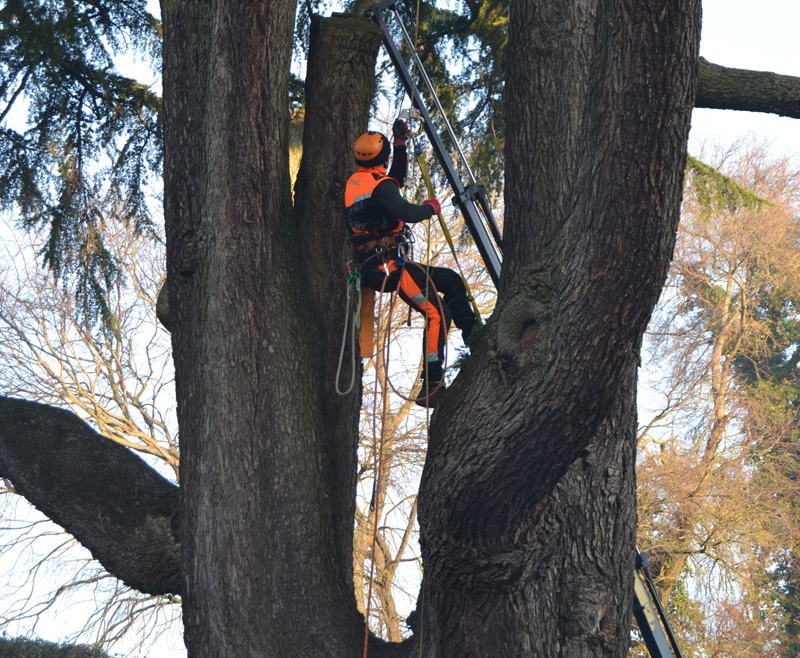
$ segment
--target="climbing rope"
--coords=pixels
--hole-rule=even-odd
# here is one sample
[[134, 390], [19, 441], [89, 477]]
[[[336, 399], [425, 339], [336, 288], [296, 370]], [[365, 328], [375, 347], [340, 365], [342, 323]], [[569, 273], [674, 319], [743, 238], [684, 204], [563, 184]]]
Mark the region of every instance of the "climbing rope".
[[[386, 321], [382, 323], [375, 346], [376, 364], [375, 388], [373, 395], [372, 423], [373, 465], [375, 472], [370, 509], [373, 516], [371, 555], [366, 606], [363, 658], [368, 657], [369, 627], [375, 571], [378, 524], [381, 507], [379, 499], [382, 484], [386, 421], [388, 410], [388, 392], [390, 388], [401, 398], [407, 401], [413, 400], [399, 392], [392, 382], [389, 371], [391, 339], [391, 320], [395, 303], [398, 284], [390, 295]], [[426, 223], [426, 255], [424, 267], [407, 258], [400, 247], [395, 262], [401, 278], [403, 268], [410, 266], [423, 268], [425, 276], [425, 305], [422, 309], [426, 324], [423, 345], [423, 368], [425, 388], [424, 395], [427, 400], [443, 386], [444, 377], [430, 390], [427, 353], [430, 327], [431, 291], [434, 295], [442, 323], [445, 323], [445, 315], [441, 298], [430, 275], [431, 259], [431, 226]], [[454, 243], [441, 213], [436, 213], [466, 290], [467, 295], [479, 324], [481, 320], [478, 308], [459, 263]], [[430, 198], [435, 198], [433, 186], [416, 140], [412, 133], [416, 162], [420, 167]], [[383, 372], [383, 385], [381, 389], [381, 422], [380, 433], [377, 428], [377, 404], [381, 365]], [[424, 600], [419, 602], [420, 614], [420, 637], [419, 642], [420, 658], [423, 654]], [[382, 283], [378, 312], [378, 317], [383, 317], [383, 295], [389, 275], [388, 271]], [[418, 37], [420, 2], [417, 0], [414, 44], [416, 48]], [[430, 408], [426, 407], [426, 435], [430, 422]], [[445, 368], [447, 343], [445, 339], [443, 368]], [[408, 123], [411, 124], [411, 111], [408, 110]], [[424, 598], [421, 588], [420, 599]]]
[[[373, 466], [375, 474], [369, 511], [373, 516], [371, 555], [365, 616], [365, 626], [363, 658], [367, 658], [369, 637], [369, 620], [371, 612], [373, 587], [375, 572], [378, 525], [382, 506], [379, 499], [383, 481], [383, 471], [386, 423], [388, 411], [388, 393], [390, 389], [407, 402], [415, 400], [399, 392], [392, 382], [389, 372], [392, 319], [397, 297], [397, 288], [390, 293], [385, 320], [381, 322], [379, 332], [375, 342], [376, 372], [372, 406], [372, 440]], [[445, 316], [441, 299], [430, 276], [426, 276], [426, 296], [430, 290], [435, 295], [442, 320]], [[388, 274], [383, 280], [379, 294], [378, 317], [384, 318], [384, 296], [388, 279]], [[410, 265], [418, 267], [422, 266], [401, 256], [395, 260], [400, 270]], [[379, 385], [381, 389], [380, 431], [378, 429], [378, 394]], [[427, 396], [433, 395], [443, 385], [441, 380], [434, 389], [425, 391]], [[429, 426], [430, 409], [426, 409], [426, 427]], [[381, 374], [383, 375], [383, 386], [380, 386]], [[427, 338], [423, 344], [427, 345]]]
[[[373, 465], [375, 476], [369, 510], [373, 515], [373, 527], [370, 558], [370, 570], [368, 582], [368, 591], [365, 609], [365, 627], [363, 651], [363, 658], [367, 658], [369, 637], [369, 619], [371, 611], [372, 595], [376, 557], [377, 534], [379, 515], [381, 508], [377, 500], [381, 490], [386, 420], [388, 404], [388, 388], [385, 383], [381, 388], [381, 422], [380, 433], [377, 429], [377, 411], [378, 389], [380, 384], [379, 369], [379, 359], [376, 358], [375, 369], [375, 386], [373, 396], [372, 422], [373, 432]], [[390, 312], [386, 324], [381, 322], [379, 335], [385, 335], [375, 343], [386, 340], [385, 336], [390, 333], [391, 325], [391, 311], [395, 294], [393, 290], [390, 294]], [[377, 317], [382, 317], [383, 309], [383, 296], [388, 276], [383, 279], [380, 293]], [[379, 351], [376, 346], [375, 355], [379, 356]]]
[[[431, 231], [430, 222], [426, 222], [426, 245], [425, 272], [426, 286], [425, 290], [426, 308], [430, 301], [430, 288], [433, 283], [430, 276], [431, 246]], [[427, 402], [431, 396], [429, 379], [428, 344], [429, 337], [428, 335], [430, 319], [426, 313], [426, 321], [425, 344], [423, 370], [424, 375], [423, 380], [425, 388], [424, 393]], [[442, 377], [438, 383], [434, 392], [440, 388], [444, 379], [444, 371], [445, 363], [442, 363]], [[441, 307], [441, 303], [439, 303], [440, 311], [440, 321], [444, 324], [446, 321], [445, 316]], [[438, 303], [440, 299], [436, 291], [436, 297]], [[435, 198], [435, 195], [431, 194], [431, 198]], [[445, 334], [448, 328], [445, 326]]]
[[[360, 283], [360, 276], [358, 268], [352, 269], [348, 278], [345, 319], [335, 382], [335, 389], [338, 394], [343, 396], [348, 394], [354, 389], [357, 372], [357, 343], [358, 319], [360, 315], [361, 306]], [[344, 355], [346, 347], [348, 326], [351, 327], [351, 377], [347, 390], [341, 391], [340, 380]], [[352, 315], [350, 311], [351, 299], [352, 295], [356, 300]]]
[[[478, 324], [483, 324], [478, 307], [459, 261], [453, 240], [442, 213], [440, 212], [436, 214], [440, 226], [450, 249], [458, 271], [466, 290], [468, 299], [476, 318]], [[422, 156], [422, 144], [415, 138], [422, 130], [422, 125], [416, 134], [412, 129], [411, 136], [415, 160], [420, 168], [429, 198], [437, 198], [424, 158]], [[420, 0], [417, 0], [415, 22], [414, 37], [412, 47], [414, 53], [418, 52], [420, 12]], [[410, 127], [414, 118], [420, 118], [419, 112], [412, 107], [400, 112], [399, 116], [406, 119]], [[418, 58], [414, 55], [411, 59], [410, 75], [416, 87], [417, 76], [415, 70]], [[428, 231], [428, 242], [430, 245], [430, 231]], [[428, 258], [425, 263], [430, 263]], [[462, 159], [466, 161], [462, 153]]]
[[[459, 261], [455, 245], [452, 236], [441, 212], [436, 214], [440, 227], [452, 254], [457, 269], [466, 290], [467, 296], [476, 318], [479, 324], [483, 324], [478, 307]], [[414, 152], [415, 160], [419, 167], [429, 196], [435, 198], [435, 192], [429, 172], [424, 158], [422, 154], [422, 144], [416, 140], [416, 136], [412, 133], [412, 141], [414, 148]]]

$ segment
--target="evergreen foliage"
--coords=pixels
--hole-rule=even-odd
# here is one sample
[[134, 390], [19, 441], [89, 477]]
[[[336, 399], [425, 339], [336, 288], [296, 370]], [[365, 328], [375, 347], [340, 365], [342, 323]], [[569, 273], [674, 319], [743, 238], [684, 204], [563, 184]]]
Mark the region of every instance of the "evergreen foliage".
[[[79, 311], [89, 323], [102, 316], [107, 326], [113, 324], [105, 298], [120, 275], [118, 264], [103, 243], [106, 221], [130, 221], [145, 231], [151, 222], [142, 186], [160, 174], [162, 161], [161, 99], [151, 88], [118, 73], [114, 59], [123, 54], [137, 54], [160, 67], [161, 23], [147, 11], [147, 0], [71, 0], [67, 2], [9, 0], [0, 11], [0, 207], [17, 215], [18, 223], [29, 229], [47, 231], [42, 261], [75, 293]], [[417, 48], [458, 137], [464, 140], [473, 170], [491, 193], [502, 193], [504, 129], [502, 102], [504, 79], [503, 54], [507, 38], [508, 6], [499, 0], [458, 3], [444, 10], [432, 2], [410, 1], [396, 5], [417, 41]], [[330, 11], [329, 2], [316, 0], [299, 5], [294, 45], [299, 58], [306, 54], [311, 13]], [[291, 112], [300, 117], [304, 103], [304, 82], [294, 74], [290, 81]]]
[[48, 231], [42, 254], [45, 262], [64, 282], [74, 288], [81, 312], [88, 321], [107, 314], [105, 295], [119, 275], [116, 263], [103, 243], [105, 217], [134, 222], [141, 230], [148, 227], [150, 220], [143, 187], [151, 176], [161, 175], [162, 144], [159, 96], [146, 86], [117, 72], [114, 57], [135, 52], [160, 65], [161, 23], [146, 10], [146, 0], [68, 0], [62, 3], [45, 0], [9, 0], [0, 11], [0, 190], [0, 208], [18, 213], [18, 223], [30, 229]]
[[687, 158], [687, 187], [686, 194], [693, 193], [702, 209], [704, 218], [708, 220], [717, 212], [731, 212], [741, 208], [752, 208], [757, 209], [765, 205], [771, 205], [770, 202], [739, 184], [735, 180], [689, 154]]
[[[471, 167], [490, 192], [501, 193], [503, 177], [505, 129], [502, 99], [505, 79], [504, 55], [508, 31], [508, 4], [499, 0], [488, 0], [482, 3], [468, 2], [457, 4], [453, 10], [437, 8], [433, 3], [419, 2], [418, 49], [422, 62], [432, 79], [438, 95], [459, 139], [463, 139], [468, 151]], [[417, 4], [409, 2], [407, 12], [407, 25], [415, 25]]]
[[796, 658], [800, 653], [800, 565], [800, 556], [796, 547], [779, 566], [774, 575], [776, 586], [776, 601], [782, 610], [781, 620], [783, 624], [786, 637], [790, 638], [781, 649], [781, 657], [786, 658]]
[[[469, 0], [444, 6], [440, 3], [411, 0], [400, 1], [395, 6], [416, 45], [416, 51], [433, 85], [443, 109], [457, 137], [468, 155], [471, 168], [491, 194], [501, 193], [503, 181], [503, 151], [505, 140], [505, 128], [502, 96], [505, 80], [504, 50], [507, 42], [508, 4], [499, 0], [489, 0], [480, 3]], [[392, 67], [388, 67], [388, 94], [403, 94], [402, 88]], [[397, 45], [403, 42], [400, 29], [386, 12], [387, 23]], [[432, 110], [432, 116], [446, 145], [448, 140], [438, 113]], [[412, 74], [418, 76], [405, 43], [406, 65]], [[419, 81], [417, 85], [425, 97], [424, 85]]]

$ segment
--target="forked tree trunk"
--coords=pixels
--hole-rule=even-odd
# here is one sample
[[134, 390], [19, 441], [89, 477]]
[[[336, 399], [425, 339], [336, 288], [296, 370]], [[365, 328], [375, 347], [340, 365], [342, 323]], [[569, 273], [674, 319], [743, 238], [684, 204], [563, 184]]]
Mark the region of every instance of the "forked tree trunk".
[[334, 521], [339, 511], [327, 487], [330, 474], [317, 373], [319, 362], [300, 259], [299, 239], [291, 202], [287, 148], [288, 100], [287, 84], [295, 7], [292, 0], [185, 2], [165, 3], [164, 83], [166, 119], [165, 174], [168, 269], [181, 448], [183, 606], [189, 656], [347, 656], [357, 651], [362, 631], [350, 582], [341, 578]]
[[506, 656], [622, 657], [627, 654], [631, 609], [635, 519], [635, 390], [640, 340], [664, 280], [675, 240], [698, 50], [700, 1], [670, 0], [660, 3], [522, 0], [512, 3], [508, 51], [505, 250], [499, 304], [482, 340], [435, 415], [420, 497], [420, 516], [425, 577], [425, 629], [433, 657]]
[[[182, 593], [189, 657], [360, 657], [364, 623], [355, 606], [349, 569], [356, 402], [352, 396], [337, 405], [331, 390], [332, 346], [342, 325], [344, 239], [335, 222], [352, 139], [363, 126], [377, 34], [360, 20], [338, 26], [353, 32], [337, 38], [320, 26], [310, 63], [305, 165], [297, 183], [299, 230], [291, 207], [286, 142], [288, 70], [294, 8], [293, 0], [171, 0], [164, 2], [165, 184], [168, 269], [181, 444], [182, 584], [175, 584], [174, 489], [161, 482], [156, 499], [130, 501], [95, 488], [79, 500], [53, 501], [71, 490], [51, 483], [64, 443], [40, 435], [65, 432], [87, 452], [115, 461], [107, 479], [151, 480], [142, 467], [91, 450], [97, 436], [68, 415], [42, 406], [5, 399], [0, 434], [0, 474], [94, 550], [107, 567], [144, 591]], [[426, 578], [414, 639], [399, 645], [371, 645], [372, 658], [522, 656], [620, 658], [627, 653], [635, 518], [634, 443], [636, 370], [640, 339], [663, 282], [674, 242], [687, 134], [697, 71], [700, 0], [512, 0], [507, 71], [506, 234], [503, 273], [497, 310], [435, 415], [419, 504]], [[697, 102], [730, 108], [737, 102], [709, 76], [738, 80], [735, 70], [705, 70], [706, 88]], [[759, 93], [768, 99], [753, 108], [796, 116], [796, 95], [781, 84]], [[113, 544], [126, 525], [101, 522], [109, 513], [145, 538], [114, 553]], [[136, 569], [159, 553], [168, 568]]]
[[349, 331], [340, 373], [338, 368], [347, 301], [345, 291], [348, 274], [347, 262], [352, 258], [352, 246], [343, 225], [342, 209], [345, 183], [355, 167], [351, 146], [358, 135], [367, 130], [369, 106], [374, 93], [374, 69], [380, 43], [380, 32], [376, 24], [366, 19], [337, 16], [326, 19], [313, 17], [306, 82], [306, 109], [302, 160], [295, 187], [295, 203], [304, 278], [301, 293], [315, 321], [309, 326], [317, 333], [314, 374], [320, 392], [325, 451], [323, 467], [330, 492], [338, 563], [343, 581], [352, 585], [352, 561], [359, 415], [361, 398], [361, 359], [356, 359], [356, 385], [346, 396], [336, 394], [337, 371], [343, 391], [348, 386], [353, 365]]

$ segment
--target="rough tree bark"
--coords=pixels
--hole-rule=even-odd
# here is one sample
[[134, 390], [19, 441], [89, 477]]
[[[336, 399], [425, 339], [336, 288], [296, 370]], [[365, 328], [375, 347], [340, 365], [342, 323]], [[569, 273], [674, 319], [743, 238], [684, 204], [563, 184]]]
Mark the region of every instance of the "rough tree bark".
[[699, 57], [698, 66], [698, 88], [695, 103], [695, 107], [772, 113], [793, 118], [800, 118], [800, 79], [794, 76], [782, 75], [769, 72], [755, 71], [723, 67]]
[[436, 656], [623, 656], [627, 652], [635, 530], [635, 383], [641, 337], [664, 280], [675, 239], [699, 41], [700, 2], [673, 0], [657, 4], [621, 2], [513, 2], [509, 36], [507, 99], [506, 196], [504, 267], [497, 307], [485, 335], [435, 415], [419, 501], [425, 578], [426, 632]]
[[181, 443], [182, 547], [185, 637], [190, 656], [348, 656], [357, 651], [363, 628], [353, 597], [352, 581], [341, 578], [342, 566], [333, 558], [344, 551], [334, 523], [353, 491], [333, 492], [328, 458], [339, 452], [327, 445], [316, 360], [315, 319], [309, 307], [289, 186], [287, 145], [288, 101], [287, 86], [294, 6], [292, 0], [262, 1], [176, 2], [164, 6], [165, 178], [168, 282]]
[[[302, 159], [295, 186], [295, 206], [304, 276], [303, 295], [315, 320], [311, 327], [316, 333], [316, 347], [313, 359], [316, 366], [313, 370], [321, 401], [325, 452], [323, 463], [330, 489], [337, 562], [343, 582], [352, 585], [353, 527], [357, 462], [358, 424], [361, 398], [359, 385], [348, 396], [338, 396], [333, 383], [336, 378], [346, 301], [344, 283], [348, 276], [347, 263], [351, 256], [349, 237], [341, 228], [342, 202], [346, 180], [354, 166], [351, 145], [367, 127], [369, 106], [374, 94], [374, 71], [381, 35], [376, 24], [366, 19], [336, 16], [328, 19], [313, 17], [306, 83], [306, 110]], [[344, 355], [343, 383], [347, 384], [352, 356], [349, 345]], [[360, 360], [356, 378], [360, 383]]]
[[162, 477], [129, 450], [97, 433], [71, 412], [33, 402], [0, 397], [0, 475], [12, 479], [15, 490], [49, 518], [55, 520], [71, 534], [111, 573], [136, 589], [153, 594], [180, 593], [179, 563], [178, 488]]

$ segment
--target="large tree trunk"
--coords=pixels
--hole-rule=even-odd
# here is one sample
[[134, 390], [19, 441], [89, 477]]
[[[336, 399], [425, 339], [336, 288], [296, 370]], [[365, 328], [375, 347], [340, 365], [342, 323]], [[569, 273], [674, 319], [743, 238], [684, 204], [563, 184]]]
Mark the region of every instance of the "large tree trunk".
[[699, 0], [681, 0], [653, 3], [521, 0], [512, 4], [508, 53], [505, 252], [499, 303], [483, 339], [435, 415], [420, 497], [425, 583], [426, 634], [436, 656], [625, 656], [628, 644], [635, 529], [635, 382], [640, 340], [666, 274], [675, 239], [699, 41]]
[[288, 100], [287, 83], [294, 11], [293, 0], [176, 2], [164, 6], [165, 178], [168, 273], [181, 447], [184, 618], [189, 656], [345, 656], [354, 654], [362, 633], [350, 583], [343, 583], [337, 563], [331, 500], [326, 487], [325, 440], [311, 326], [315, 323], [306, 303], [297, 231], [291, 203], [287, 149]]
[[[509, 68], [509, 161], [517, 165], [507, 176], [506, 260], [497, 314], [437, 414], [420, 502], [426, 574], [425, 601], [419, 612], [425, 656], [623, 656], [627, 647], [634, 534], [634, 433], [636, 364], [640, 338], [664, 278], [676, 228], [689, 115], [692, 106], [699, 23], [698, 2], [673, 0], [659, 10], [564, 0], [546, 5], [523, 2], [513, 6]], [[181, 428], [186, 628], [190, 655], [357, 655], [360, 626], [348, 581], [344, 577], [343, 511], [350, 505], [350, 465], [329, 469], [323, 457], [338, 459], [343, 444], [324, 432], [321, 382], [312, 376], [317, 345], [299, 282], [307, 281], [320, 324], [331, 319], [316, 276], [303, 279], [288, 197], [285, 129], [290, 6], [217, 3], [197, 15], [178, 2], [166, 20], [167, 202], [169, 269]], [[314, 187], [307, 167], [300, 175], [301, 207], [320, 195], [333, 199], [337, 188]], [[342, 263], [334, 258], [321, 264], [334, 272]]]
[[[369, 108], [374, 92], [374, 69], [380, 43], [380, 30], [372, 20], [335, 16], [327, 19], [313, 17], [306, 82], [306, 110], [302, 159], [295, 187], [295, 206], [305, 281], [303, 293], [315, 322], [310, 326], [317, 331], [314, 374], [320, 391], [325, 453], [322, 462], [331, 497], [337, 561], [342, 581], [352, 586], [353, 527], [354, 523], [361, 366], [356, 354], [356, 386], [347, 396], [337, 395], [335, 386], [346, 306], [345, 283], [348, 277], [347, 263], [352, 257], [352, 244], [343, 228], [342, 209], [345, 182], [355, 166], [351, 146], [358, 135], [367, 129]], [[342, 359], [342, 370], [339, 374], [343, 389], [349, 384], [352, 365], [352, 346], [348, 343]]]

